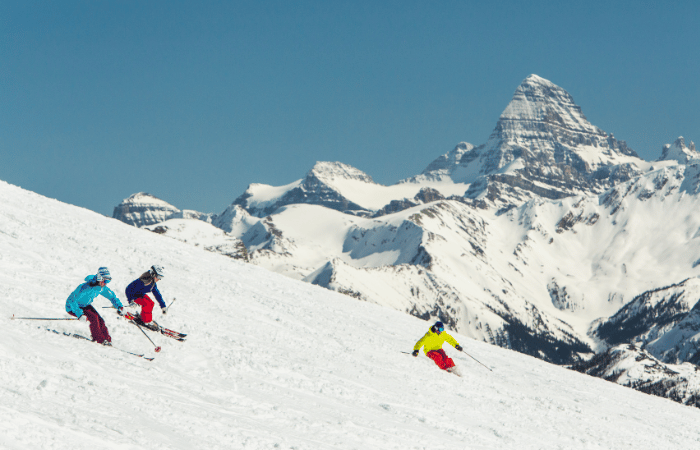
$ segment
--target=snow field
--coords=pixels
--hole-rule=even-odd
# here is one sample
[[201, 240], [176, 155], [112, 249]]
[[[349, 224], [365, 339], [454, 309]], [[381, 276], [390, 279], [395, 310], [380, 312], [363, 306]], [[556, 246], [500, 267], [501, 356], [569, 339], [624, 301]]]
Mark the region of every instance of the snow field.
[[164, 349], [157, 355], [140, 331], [117, 316], [100, 297], [93, 304], [107, 321], [115, 346], [156, 356], [152, 363], [112, 349], [45, 331], [51, 329], [88, 334], [87, 325], [74, 321], [5, 321], [0, 330], [0, 448], [5, 449], [370, 449], [663, 449], [694, 448], [700, 445], [699, 411], [454, 334], [468, 353], [495, 370], [491, 372], [447, 345], [446, 351], [462, 369], [464, 379], [441, 371], [421, 353], [418, 359], [406, 354], [430, 324], [389, 308], [363, 302], [261, 269], [52, 200], [0, 182], [0, 310], [3, 316], [68, 317], [64, 310], [65, 298], [89, 274], [105, 264], [115, 277], [110, 286], [123, 301], [125, 286], [153, 263], [163, 263], [169, 272], [159, 285], [167, 302], [178, 298], [167, 316], [154, 315], [160, 324], [190, 334], [185, 344], [149, 332], [149, 336]]

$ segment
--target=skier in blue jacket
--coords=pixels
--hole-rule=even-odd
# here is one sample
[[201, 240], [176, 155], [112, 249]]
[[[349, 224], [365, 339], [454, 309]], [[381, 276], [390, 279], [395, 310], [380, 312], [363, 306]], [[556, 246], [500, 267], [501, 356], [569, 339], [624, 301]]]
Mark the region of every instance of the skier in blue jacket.
[[159, 327], [152, 318], [152, 311], [155, 303], [147, 294], [152, 292], [160, 306], [163, 314], [167, 313], [166, 305], [158, 288], [156, 283], [162, 279], [164, 275], [164, 267], [157, 265], [153, 265], [150, 269], [127, 286], [126, 291], [126, 295], [130, 306], [137, 305], [141, 306], [141, 311], [139, 320], [141, 324], [157, 331]]
[[123, 308], [122, 304], [113, 291], [106, 286], [112, 279], [111, 275], [107, 267], [100, 267], [96, 275], [90, 275], [85, 278], [85, 282], [79, 286], [71, 293], [66, 302], [66, 311], [80, 320], [89, 322], [92, 340], [107, 345], [111, 345], [111, 337], [103, 319], [91, 304], [98, 295], [102, 295], [109, 300], [120, 315], [122, 314]]

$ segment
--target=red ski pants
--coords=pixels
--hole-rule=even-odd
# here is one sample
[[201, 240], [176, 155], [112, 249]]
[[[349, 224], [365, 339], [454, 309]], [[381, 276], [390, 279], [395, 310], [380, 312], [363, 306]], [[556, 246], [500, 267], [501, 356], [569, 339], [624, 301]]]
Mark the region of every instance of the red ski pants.
[[[81, 308], [89, 323], [92, 340], [102, 344], [105, 341], [111, 342], [111, 337], [104, 321], [95, 309], [90, 304], [88, 306]], [[68, 313], [74, 316], [76, 315], [71, 312]]]
[[133, 301], [135, 303], [141, 306], [141, 313], [140, 315], [141, 319], [144, 323], [148, 323], [152, 321], [152, 313], [155, 302], [147, 295], [144, 296]]
[[448, 357], [444, 350], [440, 349], [441, 350], [433, 350], [428, 352], [427, 356], [433, 360], [441, 369], [446, 370], [450, 368], [455, 366], [455, 365], [452, 359]]

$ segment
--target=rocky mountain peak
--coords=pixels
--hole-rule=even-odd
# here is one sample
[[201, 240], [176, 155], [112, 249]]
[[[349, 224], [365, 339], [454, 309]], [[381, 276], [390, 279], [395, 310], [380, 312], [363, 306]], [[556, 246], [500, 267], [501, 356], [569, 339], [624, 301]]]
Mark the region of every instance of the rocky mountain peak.
[[150, 226], [170, 219], [179, 218], [183, 218], [201, 220], [205, 222], [211, 222], [212, 215], [191, 210], [181, 210], [151, 194], [143, 192], [138, 192], [123, 200], [114, 210], [112, 217], [130, 225], [138, 227]]
[[691, 141], [687, 147], [684, 139], [681, 135], [673, 144], [667, 144], [663, 147], [661, 156], [657, 161], [675, 160], [682, 164], [687, 164], [693, 160], [700, 160], [700, 154], [696, 150], [695, 144]]
[[521, 203], [535, 196], [557, 199], [581, 193], [598, 194], [615, 184], [640, 174], [641, 158], [623, 142], [616, 139], [590, 123], [568, 92], [550, 81], [534, 74], [527, 77], [517, 88], [512, 99], [501, 115], [488, 141], [475, 148], [466, 148], [455, 159], [456, 163], [450, 166], [450, 154], [438, 158], [426, 170], [422, 176], [441, 177], [447, 172], [454, 182], [471, 184], [466, 197], [485, 198], [503, 207]]
[[167, 218], [181, 212], [178, 208], [148, 193], [142, 192], [138, 192], [125, 199], [118, 205], [114, 209], [112, 217], [128, 224], [138, 227], [151, 225], [162, 222]]
[[320, 180], [327, 181], [332, 181], [341, 179], [348, 180], [355, 180], [370, 183], [374, 183], [373, 178], [360, 170], [346, 164], [339, 162], [317, 162], [307, 175], [307, 178], [314, 177]]
[[123, 200], [121, 204], [142, 205], [152, 205], [177, 209], [172, 205], [149, 193], [143, 192], [139, 192], [131, 195], [127, 198]]
[[502, 133], [515, 132], [522, 133], [532, 129], [535, 124], [540, 130], [543, 126], [550, 127], [561, 127], [571, 131], [575, 131], [605, 136], [604, 132], [591, 124], [583, 114], [580, 107], [576, 105], [572, 96], [564, 89], [545, 79], [533, 74], [526, 78], [516, 90], [512, 100], [501, 115], [496, 130]]

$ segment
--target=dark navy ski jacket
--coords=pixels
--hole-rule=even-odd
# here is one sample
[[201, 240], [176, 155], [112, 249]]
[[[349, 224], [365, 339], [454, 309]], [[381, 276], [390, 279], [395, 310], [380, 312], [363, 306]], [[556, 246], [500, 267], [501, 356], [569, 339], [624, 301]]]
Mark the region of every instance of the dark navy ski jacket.
[[163, 309], [166, 305], [155, 283], [151, 283], [147, 287], [140, 278], [134, 281], [127, 286], [126, 291], [126, 296], [130, 304], [135, 300], [142, 297], [148, 293], [152, 292], [158, 302]]

